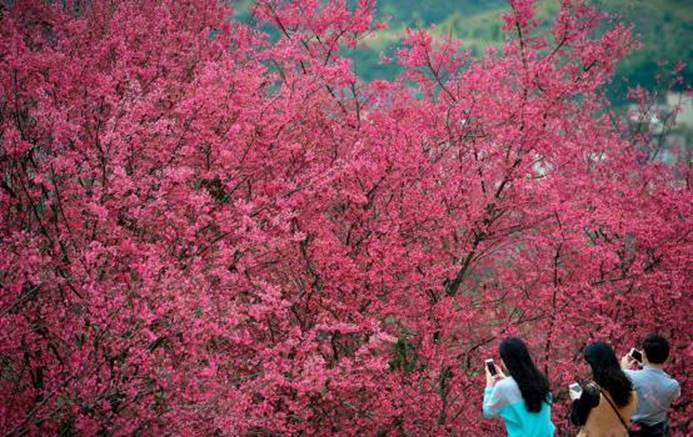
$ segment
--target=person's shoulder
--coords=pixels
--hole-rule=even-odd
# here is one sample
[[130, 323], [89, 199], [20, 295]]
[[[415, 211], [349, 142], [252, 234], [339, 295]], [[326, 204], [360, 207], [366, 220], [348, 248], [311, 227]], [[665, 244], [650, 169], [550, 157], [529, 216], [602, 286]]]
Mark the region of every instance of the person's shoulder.
[[498, 391], [503, 392], [508, 394], [513, 393], [520, 393], [519, 387], [516, 381], [510, 376], [507, 377], [502, 379], [496, 383], [496, 388]]
[[669, 377], [669, 383], [673, 390], [679, 390], [681, 386], [678, 380], [670, 376]]
[[680, 383], [672, 376], [667, 372], [663, 372], [663, 373], [670, 386], [675, 387], [679, 387], [680, 385]]
[[498, 387], [504, 389], [509, 389], [514, 387], [518, 387], [516, 381], [510, 376], [509, 376], [502, 379], [496, 383], [496, 387]]
[[678, 382], [670, 373], [666, 372], [664, 372], [667, 377], [672, 381], [678, 384]]
[[632, 380], [636, 380], [640, 378], [645, 376], [644, 370], [642, 369], [623, 369], [624, 374], [630, 379]]
[[509, 376], [497, 382], [495, 386], [496, 394], [506, 399], [510, 403], [523, 399], [522, 398], [521, 392], [517, 383], [512, 377]]

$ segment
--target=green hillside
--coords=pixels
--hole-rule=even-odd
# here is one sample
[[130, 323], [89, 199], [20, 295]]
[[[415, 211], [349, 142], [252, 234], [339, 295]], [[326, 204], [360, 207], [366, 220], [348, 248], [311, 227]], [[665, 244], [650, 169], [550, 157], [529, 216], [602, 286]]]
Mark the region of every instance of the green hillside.
[[[379, 0], [377, 8], [377, 19], [389, 18], [389, 28], [369, 38], [356, 48], [344, 52], [353, 59], [356, 72], [365, 81], [394, 78], [401, 69], [395, 64], [383, 65], [379, 63], [380, 55], [393, 56], [406, 27], [430, 28], [435, 34], [451, 34], [464, 40], [465, 47], [480, 55], [487, 46], [501, 44], [505, 36], [500, 30], [500, 13], [509, 8], [506, 0]], [[657, 73], [666, 71], [677, 61], [690, 62], [693, 58], [693, 47], [690, 43], [693, 39], [693, 2], [684, 0], [591, 0], [599, 9], [620, 15], [619, 21], [633, 24], [635, 33], [644, 46], [630, 55], [620, 63], [609, 91], [610, 96], [617, 101], [623, 101], [627, 86], [638, 84], [647, 88], [655, 87]], [[537, 0], [537, 16], [548, 25], [558, 10], [558, 0]], [[693, 65], [688, 65], [684, 71], [685, 85], [693, 85]], [[247, 7], [251, 0], [240, 0], [238, 4], [239, 16], [247, 15]]]
[[[480, 55], [487, 46], [501, 44], [504, 36], [500, 29], [500, 13], [508, 8], [507, 2], [494, 0], [480, 2], [470, 1], [448, 1], [442, 0], [419, 2], [408, 0], [380, 0], [379, 14], [392, 16], [389, 29], [368, 41], [366, 46], [358, 47], [352, 54], [357, 72], [365, 81], [381, 78], [392, 79], [399, 69], [391, 65], [385, 67], [378, 65], [379, 53], [384, 52], [387, 56], [392, 54], [405, 27], [435, 27], [434, 34], [451, 34], [464, 40], [465, 47]], [[612, 99], [622, 103], [628, 85], [638, 84], [647, 88], [655, 87], [657, 73], [665, 71], [678, 61], [688, 62], [693, 59], [693, 47], [690, 43], [693, 39], [693, 2], [670, 0], [598, 0], [592, 2], [602, 10], [618, 14], [623, 22], [632, 23], [636, 34], [643, 47], [622, 60], [617, 69], [613, 82], [608, 91]], [[554, 0], [539, 0], [537, 16], [548, 24], [558, 11], [558, 2]], [[687, 85], [693, 84], [693, 65], [689, 64], [683, 73]]]

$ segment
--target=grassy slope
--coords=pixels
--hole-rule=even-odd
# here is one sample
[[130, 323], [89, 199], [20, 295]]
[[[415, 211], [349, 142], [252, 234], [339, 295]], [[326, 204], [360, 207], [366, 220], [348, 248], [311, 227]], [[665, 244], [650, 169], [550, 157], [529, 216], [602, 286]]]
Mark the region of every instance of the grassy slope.
[[[633, 24], [635, 33], [644, 46], [621, 62], [609, 91], [613, 99], [622, 100], [627, 84], [639, 84], [649, 88], [655, 85], [655, 75], [668, 67], [659, 67], [657, 62], [689, 61], [693, 59], [693, 46], [687, 42], [693, 41], [693, 2], [669, 0], [592, 0], [593, 4], [606, 11], [618, 14], [619, 20]], [[434, 34], [452, 34], [463, 39], [465, 47], [478, 54], [486, 47], [500, 44], [505, 36], [500, 30], [500, 13], [507, 8], [507, 2], [491, 1], [473, 2], [484, 6], [473, 9], [453, 6], [468, 2], [435, 2], [451, 4], [450, 8], [442, 10], [447, 13], [444, 20], [436, 21], [431, 18], [443, 15], [441, 11], [428, 17], [421, 14], [422, 6], [414, 7], [408, 15], [402, 12], [393, 16], [389, 29], [368, 40], [366, 45], [358, 48], [353, 54], [356, 69], [360, 76], [366, 80], [377, 78], [392, 78], [398, 69], [389, 66], [384, 70], [377, 63], [379, 53], [392, 54], [405, 26], [429, 27], [436, 23]], [[537, 17], [549, 23], [558, 10], [558, 2], [554, 0], [538, 0]], [[380, 13], [386, 15], [402, 0], [380, 0]], [[684, 73], [687, 85], [693, 84], [693, 65], [688, 65]]]
[[[401, 69], [395, 64], [381, 65], [379, 61], [381, 53], [391, 57], [399, 45], [405, 27], [420, 27], [433, 29], [433, 33], [440, 35], [449, 33], [464, 40], [464, 46], [479, 55], [488, 46], [500, 44], [505, 36], [500, 30], [500, 13], [509, 8], [506, 0], [379, 0], [377, 14], [379, 19], [390, 17], [389, 28], [367, 39], [354, 50], [343, 51], [354, 60], [354, 67], [359, 76], [366, 81], [394, 78]], [[621, 62], [609, 91], [611, 97], [618, 101], [624, 96], [627, 83], [638, 84], [650, 88], [654, 86], [656, 74], [669, 68], [659, 66], [658, 62], [665, 61], [670, 63], [693, 60], [693, 46], [688, 42], [693, 40], [693, 2], [685, 0], [589, 0], [593, 4], [605, 11], [619, 14], [621, 21], [633, 23], [635, 33], [643, 44], [643, 48], [633, 53]], [[558, 10], [558, 0], [537, 0], [537, 18], [549, 23]], [[252, 0], [236, 0], [237, 16], [246, 20], [248, 7]], [[693, 86], [693, 65], [688, 65], [684, 72], [685, 82]]]

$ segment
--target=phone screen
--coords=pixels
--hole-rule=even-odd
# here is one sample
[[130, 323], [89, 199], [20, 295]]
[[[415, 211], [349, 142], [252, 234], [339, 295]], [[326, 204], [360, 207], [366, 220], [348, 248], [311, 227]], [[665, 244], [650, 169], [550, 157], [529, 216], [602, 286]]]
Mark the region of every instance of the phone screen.
[[489, 371], [492, 376], [496, 376], [497, 375], [497, 371], [493, 360], [487, 360], [486, 363], [487, 367]]
[[639, 362], [642, 362], [642, 353], [638, 350], [633, 348], [630, 354], [633, 359]]

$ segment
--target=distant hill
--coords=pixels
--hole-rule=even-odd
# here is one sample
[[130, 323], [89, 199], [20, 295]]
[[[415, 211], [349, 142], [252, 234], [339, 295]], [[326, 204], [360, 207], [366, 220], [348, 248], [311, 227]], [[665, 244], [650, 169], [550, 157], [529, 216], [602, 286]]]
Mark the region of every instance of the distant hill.
[[[505, 36], [500, 30], [500, 13], [509, 8], [506, 0], [379, 0], [377, 8], [378, 19], [390, 17], [389, 28], [380, 32], [352, 50], [345, 50], [345, 54], [353, 59], [356, 72], [365, 81], [394, 78], [401, 69], [395, 64], [379, 65], [380, 53], [391, 56], [399, 45], [405, 27], [430, 28], [436, 34], [451, 34], [464, 40], [464, 46], [479, 55], [485, 47], [501, 44]], [[649, 89], [654, 88], [657, 73], [665, 71], [678, 61], [690, 62], [683, 73], [686, 85], [693, 86], [693, 44], [693, 1], [681, 0], [592, 0], [590, 3], [607, 12], [619, 14], [622, 21], [633, 24], [635, 33], [643, 44], [643, 48], [631, 54], [619, 64], [613, 82], [608, 91], [614, 102], [623, 103], [627, 84], [638, 84]], [[558, 0], [537, 0], [537, 16], [548, 23], [557, 12]], [[241, 16], [246, 10], [250, 0], [240, 0], [238, 6]], [[670, 65], [660, 66], [661, 61]]]
[[[360, 77], [367, 81], [377, 78], [393, 78], [399, 69], [392, 65], [384, 66], [378, 65], [379, 53], [392, 54], [405, 27], [427, 27], [436, 26], [434, 33], [451, 34], [464, 40], [466, 47], [478, 54], [486, 47], [502, 43], [504, 36], [500, 29], [500, 13], [508, 8], [506, 1], [498, 0], [476, 1], [454, 0], [431, 0], [427, 1], [403, 0], [380, 0], [377, 13], [382, 16], [391, 16], [390, 28], [368, 41], [367, 46], [359, 47], [352, 52], [355, 63], [355, 68]], [[650, 89], [655, 86], [657, 73], [664, 71], [678, 61], [690, 62], [683, 73], [686, 86], [693, 85], [693, 43], [693, 2], [670, 0], [600, 0], [591, 2], [602, 10], [620, 15], [622, 21], [634, 24], [634, 31], [644, 47], [632, 54], [619, 63], [613, 82], [608, 91], [612, 99], [619, 103], [623, 102], [628, 84], [637, 84]], [[558, 2], [554, 0], [538, 0], [537, 17], [549, 22], [558, 10]], [[661, 61], [670, 65], [660, 66]]]

